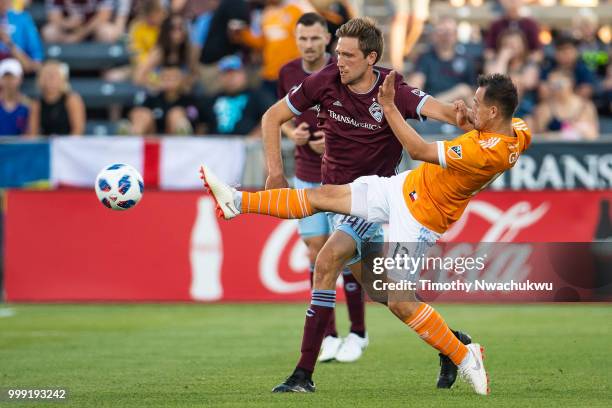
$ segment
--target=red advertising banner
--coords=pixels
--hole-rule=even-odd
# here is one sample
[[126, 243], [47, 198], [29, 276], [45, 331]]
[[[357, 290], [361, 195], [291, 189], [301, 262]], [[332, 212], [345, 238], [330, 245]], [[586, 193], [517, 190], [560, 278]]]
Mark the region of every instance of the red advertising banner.
[[[298, 238], [296, 221], [260, 216], [243, 216], [229, 222], [216, 219], [213, 201], [208, 195], [196, 192], [147, 192], [138, 207], [124, 212], [109, 211], [98, 202], [92, 191], [66, 190], [40, 192], [12, 190], [8, 192], [5, 231], [5, 287], [7, 301], [303, 301], [309, 297], [308, 264], [305, 247]], [[594, 239], [601, 216], [601, 203], [605, 200], [612, 201], [612, 191], [547, 191], [543, 192], [483, 192], [473, 200], [462, 219], [445, 235], [444, 240], [455, 242], [589, 242]]]

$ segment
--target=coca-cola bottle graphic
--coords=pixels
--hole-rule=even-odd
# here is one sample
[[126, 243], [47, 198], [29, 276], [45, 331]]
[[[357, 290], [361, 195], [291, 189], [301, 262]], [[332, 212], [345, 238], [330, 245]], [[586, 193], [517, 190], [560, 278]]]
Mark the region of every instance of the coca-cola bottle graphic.
[[212, 198], [208, 197], [203, 197], [198, 200], [196, 220], [191, 235], [191, 248], [190, 257], [192, 273], [192, 278], [190, 292], [192, 299], [196, 300], [207, 301], [219, 300], [223, 295], [223, 291], [221, 279], [221, 272], [223, 257], [222, 239], [220, 230], [215, 213], [215, 204]]

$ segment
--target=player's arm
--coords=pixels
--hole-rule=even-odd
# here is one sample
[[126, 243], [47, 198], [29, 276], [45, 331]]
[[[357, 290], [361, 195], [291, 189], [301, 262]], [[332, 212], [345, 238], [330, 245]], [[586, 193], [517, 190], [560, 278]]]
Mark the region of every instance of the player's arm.
[[408, 152], [412, 159], [419, 160], [435, 164], [439, 164], [438, 153], [438, 148], [436, 143], [430, 143], [424, 140], [406, 121], [395, 104], [395, 73], [393, 70], [385, 79], [383, 83], [379, 88], [378, 97], [378, 101], [383, 108], [384, 114], [388, 123], [396, 136], [406, 151]]
[[[426, 100], [421, 109], [421, 115], [454, 125], [466, 132], [473, 130], [473, 125], [469, 120], [469, 119], [461, 123], [457, 121], [457, 116], [456, 114], [458, 101], [452, 104], [442, 102], [430, 96]], [[469, 118], [469, 115], [465, 117]]]
[[266, 182], [266, 189], [288, 187], [288, 183], [284, 176], [284, 173], [281, 150], [281, 126], [295, 116], [288, 106], [285, 99], [281, 99], [267, 110], [263, 116], [261, 121], [262, 131], [262, 137], [268, 172], [268, 176]]

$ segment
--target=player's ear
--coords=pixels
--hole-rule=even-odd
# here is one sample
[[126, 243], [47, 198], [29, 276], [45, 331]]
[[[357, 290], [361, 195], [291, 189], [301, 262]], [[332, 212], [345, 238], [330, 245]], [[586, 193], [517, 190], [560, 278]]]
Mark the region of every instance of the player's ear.
[[378, 55], [376, 51], [371, 51], [367, 56], [366, 58], [370, 66], [373, 66], [376, 62]]
[[493, 119], [498, 117], [500, 112], [499, 111], [498, 107], [494, 105], [491, 105], [489, 109], [490, 113], [490, 117]]

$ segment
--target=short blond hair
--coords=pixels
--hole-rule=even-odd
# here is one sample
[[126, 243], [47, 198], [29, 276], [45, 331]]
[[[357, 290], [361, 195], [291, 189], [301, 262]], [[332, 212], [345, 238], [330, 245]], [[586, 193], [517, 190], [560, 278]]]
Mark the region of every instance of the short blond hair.
[[340, 38], [342, 37], [357, 38], [360, 49], [363, 53], [365, 57], [372, 52], [376, 52], [377, 56], [375, 62], [376, 63], [381, 59], [384, 48], [384, 43], [382, 31], [376, 26], [376, 22], [372, 19], [368, 17], [359, 17], [350, 20], [337, 29], [336, 33], [336, 37]]
[[43, 73], [51, 69], [57, 69], [59, 72], [63, 82], [64, 82], [62, 88], [64, 92], [68, 92], [71, 90], [69, 80], [69, 70], [68, 65], [64, 63], [56, 60], [48, 60], [43, 63], [37, 74], [36, 82], [39, 89], [42, 89], [41, 84], [42, 86], [41, 80]]

